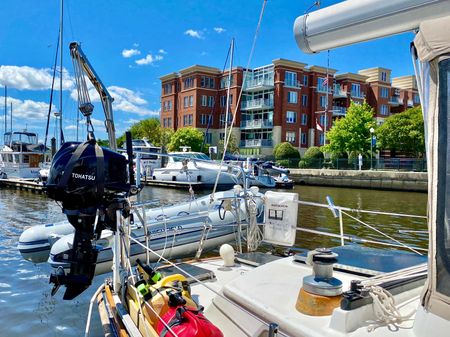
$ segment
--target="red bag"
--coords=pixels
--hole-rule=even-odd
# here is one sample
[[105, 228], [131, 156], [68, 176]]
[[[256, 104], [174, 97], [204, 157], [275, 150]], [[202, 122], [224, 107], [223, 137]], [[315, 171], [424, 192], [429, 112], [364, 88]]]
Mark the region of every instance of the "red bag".
[[164, 321], [178, 337], [223, 337], [222, 332], [208, 320], [204, 316], [201, 309], [199, 310], [183, 306], [178, 307], [170, 307], [167, 313], [163, 315], [157, 325], [157, 331], [160, 337], [175, 337], [161, 321]]

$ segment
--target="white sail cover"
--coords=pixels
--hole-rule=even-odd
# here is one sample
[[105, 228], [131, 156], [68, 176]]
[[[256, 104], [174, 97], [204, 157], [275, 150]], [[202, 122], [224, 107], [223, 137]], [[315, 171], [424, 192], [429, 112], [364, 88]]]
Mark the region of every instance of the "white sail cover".
[[444, 17], [423, 22], [420, 26], [420, 29], [414, 40], [414, 44], [416, 48], [418, 56], [421, 62], [428, 62], [442, 55], [450, 54], [450, 22], [449, 17]]
[[[441, 236], [450, 237], [448, 219], [449, 215], [445, 213], [443, 222], [442, 215], [446, 207], [441, 199], [449, 200], [444, 188], [449, 182], [449, 172], [438, 172], [439, 161], [446, 161], [446, 158], [442, 158], [442, 154], [446, 154], [448, 146], [443, 138], [448, 129], [440, 111], [440, 107], [448, 106], [449, 102], [439, 102], [444, 98], [439, 95], [440, 87], [444, 85], [440, 81], [448, 81], [447, 77], [440, 79], [439, 70], [439, 62], [450, 58], [450, 16], [422, 21], [419, 31], [415, 37], [414, 42], [421, 69], [418, 80], [421, 88], [421, 97], [427, 134], [428, 182], [428, 225], [430, 234], [429, 247], [429, 268], [427, 285], [424, 289], [422, 302], [426, 310], [446, 319], [450, 319], [450, 297], [447, 291], [443, 290], [442, 284], [448, 284], [450, 280], [450, 275], [447, 268], [444, 268], [442, 261], [449, 261], [448, 248], [449, 242], [443, 242], [442, 238], [438, 238], [438, 232]], [[441, 210], [437, 208], [439, 201]], [[449, 169], [447, 161], [447, 170]], [[444, 166], [441, 170], [445, 170]]]

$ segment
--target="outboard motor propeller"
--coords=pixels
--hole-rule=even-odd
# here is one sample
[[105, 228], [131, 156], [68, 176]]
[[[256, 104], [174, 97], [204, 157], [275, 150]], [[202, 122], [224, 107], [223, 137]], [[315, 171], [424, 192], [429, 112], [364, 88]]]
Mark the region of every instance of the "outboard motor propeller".
[[95, 272], [98, 250], [95, 246], [95, 240], [99, 238], [102, 230], [106, 228], [116, 232], [116, 210], [121, 208], [123, 217], [129, 217], [130, 208], [126, 196], [139, 191], [135, 186], [132, 178], [128, 181], [127, 165], [128, 161], [123, 155], [98, 145], [93, 137], [84, 143], [72, 142], [66, 142], [56, 154], [52, 162], [46, 187], [46, 191], [49, 197], [62, 203], [63, 210], [75, 231], [73, 246], [69, 256], [65, 256], [61, 262], [66, 262], [70, 264], [70, 272], [66, 275], [63, 270], [58, 270], [50, 275], [50, 283], [54, 283], [53, 295], [61, 285], [65, 285], [66, 289], [63, 299], [68, 300], [75, 298], [90, 286]]

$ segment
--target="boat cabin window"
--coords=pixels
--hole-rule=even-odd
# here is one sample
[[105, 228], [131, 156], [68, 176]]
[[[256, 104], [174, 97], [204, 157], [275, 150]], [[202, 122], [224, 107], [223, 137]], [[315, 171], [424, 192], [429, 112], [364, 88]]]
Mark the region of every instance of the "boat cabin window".
[[440, 133], [438, 143], [438, 176], [437, 213], [437, 224], [436, 228], [437, 252], [436, 256], [437, 272], [437, 291], [447, 296], [450, 296], [450, 58], [440, 62], [439, 65], [439, 128]]
[[11, 135], [11, 132], [9, 132], [4, 134], [4, 144], [17, 143], [33, 144], [37, 144], [37, 136], [35, 133], [27, 132], [13, 132]]

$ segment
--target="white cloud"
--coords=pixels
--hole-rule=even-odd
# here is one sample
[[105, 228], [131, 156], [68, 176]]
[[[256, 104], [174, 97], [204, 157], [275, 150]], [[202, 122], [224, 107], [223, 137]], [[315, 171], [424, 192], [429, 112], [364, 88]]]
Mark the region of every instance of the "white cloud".
[[[0, 86], [6, 86], [20, 90], [46, 90], [51, 88], [53, 71], [49, 68], [39, 69], [27, 66], [16, 66], [0, 65]], [[63, 68], [63, 90], [71, 90], [74, 86], [74, 79], [69, 75], [67, 70]], [[59, 78], [57, 73], [57, 78], [55, 78], [55, 89], [59, 91]]]
[[66, 130], [76, 130], [77, 128], [77, 126], [75, 125], [69, 125], [64, 128]]
[[159, 51], [157, 51], [161, 54], [167, 54], [167, 52], [163, 49], [159, 49]]
[[191, 36], [191, 37], [199, 39], [203, 39], [204, 37], [203, 38], [203, 33], [201, 31], [197, 31], [192, 29], [189, 29], [185, 31], [184, 34], [187, 35]]
[[[22, 100], [11, 97], [8, 97], [8, 107], [12, 102], [13, 112], [13, 118], [16, 120], [20, 120], [22, 124], [21, 127], [25, 127], [24, 122], [30, 120], [42, 120], [47, 118], [48, 111], [49, 107], [49, 103], [35, 101], [31, 100]], [[52, 112], [57, 110], [55, 106], [52, 106]], [[4, 101], [4, 97], [0, 97], [0, 101], [2, 102]]]
[[139, 65], [147, 65], [152, 64], [157, 61], [159, 61], [163, 59], [163, 56], [161, 55], [156, 55], [154, 56], [150, 54], [146, 54], [148, 55], [144, 58], [136, 60], [135, 63]]
[[139, 44], [137, 43], [133, 43], [133, 47], [137, 48], [138, 46], [139, 48]]
[[137, 49], [123, 49], [122, 52], [122, 56], [125, 58], [129, 58], [136, 55], [140, 55], [142, 53]]
[[221, 27], [214, 27], [214, 31], [218, 33], [219, 34], [220, 34], [226, 31], [227, 30]]
[[[140, 94], [132, 90], [123, 87], [115, 86], [109, 86], [107, 89], [114, 100], [113, 103], [113, 111], [119, 111], [131, 113], [141, 116], [150, 116], [159, 115], [159, 111], [150, 110], [146, 107], [148, 103], [145, 99], [142, 98]], [[100, 98], [97, 92], [90, 82], [88, 82], [88, 90], [90, 98], [93, 103], [100, 102]], [[77, 92], [74, 88], [71, 93], [71, 98], [77, 102]]]

